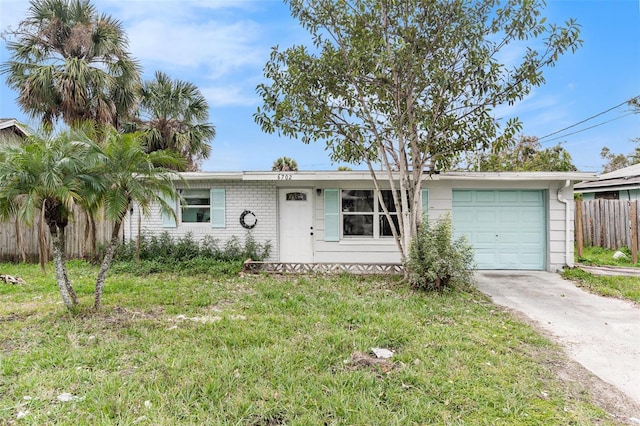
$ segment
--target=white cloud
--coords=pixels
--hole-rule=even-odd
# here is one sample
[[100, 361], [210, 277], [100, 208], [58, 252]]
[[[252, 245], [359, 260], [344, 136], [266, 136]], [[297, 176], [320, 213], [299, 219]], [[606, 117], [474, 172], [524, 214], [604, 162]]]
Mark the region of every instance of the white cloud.
[[200, 88], [203, 94], [211, 107], [232, 106], [254, 106], [258, 104], [260, 100], [256, 95], [247, 93], [246, 87], [231, 86], [227, 87], [214, 87]]
[[212, 21], [204, 24], [194, 24], [164, 20], [154, 19], [138, 22], [127, 28], [132, 55], [145, 63], [151, 62], [157, 66], [166, 66], [174, 69], [182, 67], [190, 68], [205, 67], [207, 76], [215, 78], [233, 72], [244, 67], [262, 64], [266, 56], [264, 50], [255, 46], [259, 33], [258, 25], [249, 21], [226, 23]]

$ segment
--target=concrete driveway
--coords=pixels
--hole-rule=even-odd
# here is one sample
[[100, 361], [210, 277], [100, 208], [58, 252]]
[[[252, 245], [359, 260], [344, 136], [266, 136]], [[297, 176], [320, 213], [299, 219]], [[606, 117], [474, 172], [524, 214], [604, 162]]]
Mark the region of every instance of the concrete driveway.
[[476, 274], [477, 288], [492, 298], [495, 303], [520, 312], [530, 319], [540, 327], [555, 336], [555, 340], [564, 347], [568, 355], [603, 380], [616, 387], [635, 401], [640, 403], [640, 305], [616, 299], [593, 295], [578, 288], [572, 283], [561, 278], [559, 274], [536, 271], [478, 271]]

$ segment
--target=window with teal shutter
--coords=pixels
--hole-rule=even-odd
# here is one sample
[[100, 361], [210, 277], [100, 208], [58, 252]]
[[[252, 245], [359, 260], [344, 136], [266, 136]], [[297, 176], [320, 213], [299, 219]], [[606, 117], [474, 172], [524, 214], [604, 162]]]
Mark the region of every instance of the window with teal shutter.
[[340, 203], [339, 190], [335, 189], [324, 189], [324, 241], [339, 241], [340, 237]]
[[177, 226], [176, 214], [178, 201], [177, 198], [172, 198], [161, 196], [161, 197], [170, 207], [173, 212], [173, 216], [171, 213], [167, 212], [161, 207], [162, 220], [162, 224], [163, 228], [176, 228]]
[[423, 218], [428, 218], [429, 214], [429, 204], [428, 189], [422, 189], [422, 211], [421, 213]]
[[210, 193], [211, 213], [211, 226], [214, 228], [224, 228], [226, 225], [226, 211], [225, 188], [217, 188], [215, 189], [211, 189]]

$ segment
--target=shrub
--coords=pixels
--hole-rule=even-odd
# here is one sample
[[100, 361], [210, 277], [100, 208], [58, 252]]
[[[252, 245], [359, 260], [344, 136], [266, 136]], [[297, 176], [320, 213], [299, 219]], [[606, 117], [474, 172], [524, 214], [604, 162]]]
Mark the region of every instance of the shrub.
[[158, 236], [140, 235], [140, 263], [136, 263], [136, 256], [138, 241], [132, 240], [118, 247], [116, 261], [120, 265], [114, 265], [114, 269], [132, 272], [148, 273], [172, 271], [209, 272], [214, 270], [220, 273], [232, 273], [237, 272], [241, 269], [243, 261], [249, 258], [255, 260], [262, 260], [268, 257], [271, 249], [271, 242], [258, 243], [249, 232], [243, 243], [239, 238], [234, 236], [225, 243], [224, 247], [220, 248], [218, 240], [206, 235], [200, 243], [194, 239], [191, 233], [176, 239], [165, 232]]
[[450, 216], [445, 216], [432, 223], [424, 219], [415, 237], [410, 244], [409, 255], [405, 267], [408, 273], [409, 282], [412, 288], [422, 290], [439, 290], [450, 288], [455, 284], [467, 284], [472, 280], [474, 267], [473, 258], [473, 250], [464, 237], [454, 240]]

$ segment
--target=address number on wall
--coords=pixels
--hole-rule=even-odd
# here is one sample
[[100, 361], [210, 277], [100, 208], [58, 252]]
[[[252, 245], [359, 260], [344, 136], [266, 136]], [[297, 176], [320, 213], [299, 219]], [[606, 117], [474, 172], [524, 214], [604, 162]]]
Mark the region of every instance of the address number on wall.
[[278, 175], [277, 179], [280, 180], [287, 180], [287, 181], [292, 179], [292, 175], [290, 174], [278, 174]]

